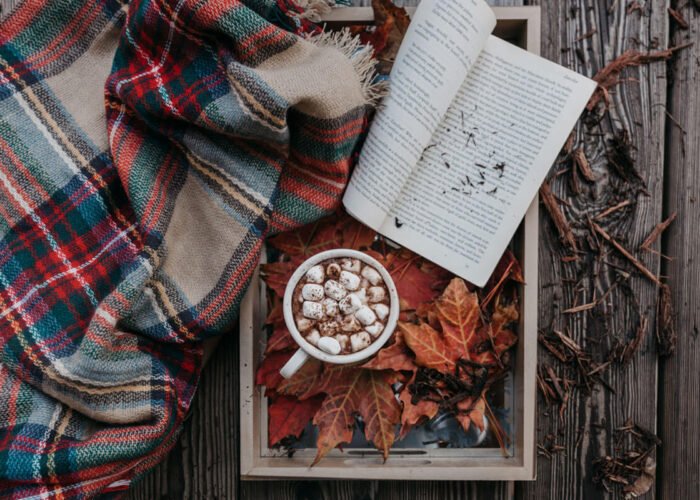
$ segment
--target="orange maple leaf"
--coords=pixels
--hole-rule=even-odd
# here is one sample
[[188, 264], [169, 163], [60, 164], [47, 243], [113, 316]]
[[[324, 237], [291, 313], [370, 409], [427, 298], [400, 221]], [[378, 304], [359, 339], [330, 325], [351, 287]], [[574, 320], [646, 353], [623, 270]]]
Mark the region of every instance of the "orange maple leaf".
[[466, 359], [472, 359], [477, 340], [477, 330], [482, 323], [478, 297], [476, 293], [468, 290], [465, 281], [456, 277], [450, 283], [443, 293], [435, 302], [437, 316], [442, 328], [442, 332], [446, 345], [454, 360], [461, 358]]
[[388, 457], [389, 451], [395, 439], [395, 428], [400, 419], [401, 411], [385, 372], [351, 367], [334, 367], [326, 370], [330, 383], [326, 384], [324, 391], [327, 395], [321, 407], [315, 416], [313, 422], [319, 429], [317, 444], [317, 455], [312, 465], [316, 464], [330, 451], [339, 445], [351, 441], [355, 422], [354, 415], [359, 413], [365, 421], [365, 435], [383, 455], [385, 461]]

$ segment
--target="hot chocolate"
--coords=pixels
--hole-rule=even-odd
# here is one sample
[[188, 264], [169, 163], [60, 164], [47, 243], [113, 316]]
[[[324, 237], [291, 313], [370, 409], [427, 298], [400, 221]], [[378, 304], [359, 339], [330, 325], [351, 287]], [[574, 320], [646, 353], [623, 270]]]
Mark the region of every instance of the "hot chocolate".
[[337, 258], [323, 261], [309, 269], [299, 282], [294, 291], [293, 312], [297, 329], [308, 342], [329, 354], [350, 354], [367, 348], [380, 336], [386, 326], [390, 310], [390, 296], [386, 285], [380, 273], [373, 267], [357, 259], [349, 258]]

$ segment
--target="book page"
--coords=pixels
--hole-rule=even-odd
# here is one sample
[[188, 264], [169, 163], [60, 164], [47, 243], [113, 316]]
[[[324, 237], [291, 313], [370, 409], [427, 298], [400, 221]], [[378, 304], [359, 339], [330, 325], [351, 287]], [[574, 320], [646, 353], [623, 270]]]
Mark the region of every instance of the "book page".
[[379, 231], [386, 236], [426, 257], [478, 286], [483, 286], [491, 275], [595, 87], [594, 81], [491, 36], [423, 154], [422, 158], [403, 187], [402, 192]]
[[400, 192], [403, 184], [410, 174], [439, 124], [496, 23], [494, 13], [483, 0], [423, 0], [417, 8], [393, 66], [390, 78], [390, 90], [375, 118], [362, 149], [358, 163], [343, 200], [348, 212], [371, 228], [378, 229]]

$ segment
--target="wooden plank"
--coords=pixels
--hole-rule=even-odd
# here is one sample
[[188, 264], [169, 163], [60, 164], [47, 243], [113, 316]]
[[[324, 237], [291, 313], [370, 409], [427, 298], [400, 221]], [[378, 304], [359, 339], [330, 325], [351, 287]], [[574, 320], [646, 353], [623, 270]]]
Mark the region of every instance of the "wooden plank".
[[700, 384], [700, 267], [698, 263], [700, 244], [698, 225], [700, 218], [700, 85], [700, 9], [692, 7], [693, 2], [678, 2], [680, 11], [692, 28], [687, 31], [675, 29], [672, 40], [675, 45], [695, 42], [693, 46], [679, 53], [671, 67], [669, 112], [673, 118], [668, 124], [668, 134], [666, 184], [666, 214], [678, 211], [678, 218], [671, 227], [664, 242], [663, 251], [676, 259], [663, 266], [667, 276], [677, 314], [676, 321], [678, 342], [675, 354], [663, 362], [661, 372], [663, 379], [661, 390], [662, 399], [660, 432], [663, 443], [659, 472], [664, 478], [658, 490], [661, 498], [696, 498], [700, 489], [700, 441], [697, 435], [697, 427], [700, 420], [700, 401], [698, 397]]
[[[610, 497], [591, 483], [592, 460], [612, 450], [612, 431], [630, 417], [647, 428], [656, 429], [657, 361], [652, 334], [648, 332], [640, 348], [627, 367], [613, 366], [603, 377], [617, 393], [598, 388], [589, 395], [577, 391], [560, 421], [556, 408], [547, 409], [540, 398], [538, 416], [539, 440], [550, 434], [567, 449], [550, 459], [538, 458], [538, 480], [534, 483], [520, 483], [515, 491], [518, 498], [580, 499]], [[540, 269], [540, 329], [568, 329], [572, 338], [601, 357], [610, 349], [613, 339], [609, 332], [623, 336], [636, 327], [639, 310], [654, 324], [657, 289], [646, 278], [634, 277], [629, 282], [639, 305], [617, 293], [604, 309], [565, 315], [563, 309], [592, 301], [594, 290], [598, 298], [614, 283], [616, 272], [609, 266], [603, 264], [597, 274], [590, 255], [580, 264], [578, 276], [561, 258], [571, 253], [563, 248], [548, 216], [544, 213], [541, 220]], [[542, 55], [591, 77], [605, 64], [628, 49], [647, 50], [656, 43], [663, 48], [667, 40], [667, 0], [642, 1], [643, 10], [628, 10], [629, 1], [577, 0], [572, 2], [541, 2], [543, 13]], [[666, 85], [664, 63], [627, 70], [623, 76], [625, 81], [611, 92], [611, 119], [603, 121], [595, 132], [607, 133], [627, 129], [635, 148], [636, 166], [651, 196], [640, 196], [630, 214], [623, 217], [608, 217], [600, 222], [604, 229], [633, 250], [662, 218], [662, 211]], [[596, 214], [614, 203], [611, 176], [605, 156], [607, 145], [604, 137], [585, 136], [580, 127], [576, 135], [578, 144], [585, 142], [585, 151], [599, 179], [588, 196], [571, 197], [566, 175], [553, 182], [553, 192], [566, 202], [561, 206], [569, 220], [585, 221], [588, 214]], [[571, 286], [562, 285], [562, 278], [581, 278], [585, 293], [576, 301]], [[660, 266], [658, 257], [648, 253], [643, 259], [648, 269], [657, 274]], [[541, 349], [540, 361], [548, 362], [560, 372], [558, 364]]]
[[135, 500], [152, 500], [158, 498], [203, 498], [234, 499], [239, 495], [238, 470], [238, 335], [235, 331], [221, 340], [204, 371], [199, 389], [178, 443], [167, 459], [132, 487], [129, 497]]

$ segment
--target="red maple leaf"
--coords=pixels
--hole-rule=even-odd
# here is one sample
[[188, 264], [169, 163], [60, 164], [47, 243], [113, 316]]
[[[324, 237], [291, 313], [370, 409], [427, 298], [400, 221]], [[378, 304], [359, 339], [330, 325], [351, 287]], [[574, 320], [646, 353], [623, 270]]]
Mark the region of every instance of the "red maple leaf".
[[274, 352], [266, 355], [259, 365], [256, 374], [256, 385], [263, 385], [269, 390], [275, 390], [284, 379], [280, 374], [279, 371], [291, 357], [293, 353], [291, 352]]
[[404, 341], [402, 331], [398, 331], [393, 336], [394, 342], [388, 346], [383, 347], [371, 360], [362, 365], [362, 367], [377, 370], [414, 371], [416, 367], [413, 354]]
[[314, 224], [307, 225], [297, 230], [282, 233], [267, 240], [270, 245], [284, 253], [291, 258], [292, 267], [296, 268], [302, 261], [322, 251], [341, 248], [346, 248], [358, 250], [367, 249], [373, 243], [377, 233], [348, 215], [343, 213], [339, 213], [323, 219]]
[[298, 437], [309, 423], [320, 407], [323, 401], [323, 397], [319, 396], [302, 401], [292, 397], [278, 396], [268, 405], [268, 438], [270, 446], [275, 446], [283, 439], [291, 436]]
[[380, 256], [378, 260], [385, 266], [395, 283], [399, 297], [402, 311], [412, 311], [418, 309], [421, 304], [431, 301], [439, 295], [453, 275], [448, 271], [440, 267], [410, 251], [404, 249], [397, 252], [390, 253], [385, 257]]

